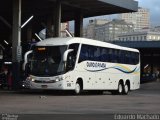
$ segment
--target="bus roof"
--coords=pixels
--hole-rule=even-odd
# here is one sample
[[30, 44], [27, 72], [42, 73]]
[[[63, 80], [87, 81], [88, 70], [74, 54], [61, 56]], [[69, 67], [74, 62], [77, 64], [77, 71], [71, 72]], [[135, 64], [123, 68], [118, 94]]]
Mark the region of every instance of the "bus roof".
[[37, 43], [36, 42], [36, 46], [54, 46], [63, 45], [67, 45], [75, 43], [87, 44], [88, 45], [98, 46], [111, 48], [125, 50], [129, 51], [140, 52], [136, 49], [125, 47], [124, 47], [117, 45], [109, 43], [96, 40], [89, 39], [85, 38], [75, 37], [70, 37], [64, 38], [58, 37], [56, 38], [49, 38], [44, 40]]

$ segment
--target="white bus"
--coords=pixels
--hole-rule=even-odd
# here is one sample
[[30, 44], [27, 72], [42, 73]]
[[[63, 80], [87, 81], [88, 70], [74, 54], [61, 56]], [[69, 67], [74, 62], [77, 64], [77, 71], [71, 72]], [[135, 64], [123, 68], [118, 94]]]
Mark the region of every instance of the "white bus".
[[110, 91], [115, 94], [127, 94], [131, 90], [140, 89], [140, 59], [139, 50], [130, 48], [123, 47], [109, 43], [83, 38], [70, 37], [68, 38], [50, 38], [37, 43], [34, 48], [26, 53], [25, 56], [24, 68], [29, 74], [24, 83], [26, 88], [35, 89], [39, 89], [62, 90], [73, 90], [76, 94], [80, 94], [83, 91]]

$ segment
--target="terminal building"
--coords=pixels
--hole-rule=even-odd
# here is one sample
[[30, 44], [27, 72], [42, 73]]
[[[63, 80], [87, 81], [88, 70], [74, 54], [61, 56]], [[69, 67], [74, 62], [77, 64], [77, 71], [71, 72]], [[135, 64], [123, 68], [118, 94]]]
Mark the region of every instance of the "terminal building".
[[136, 31], [134, 32], [130, 32], [123, 34], [119, 35], [118, 38], [119, 41], [160, 41], [160, 32], [148, 31]]

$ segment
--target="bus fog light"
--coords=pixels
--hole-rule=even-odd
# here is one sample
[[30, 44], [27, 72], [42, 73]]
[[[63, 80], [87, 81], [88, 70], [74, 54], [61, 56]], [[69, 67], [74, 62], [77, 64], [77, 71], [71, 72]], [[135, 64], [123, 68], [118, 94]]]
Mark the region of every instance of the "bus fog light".
[[28, 79], [26, 80], [29, 80], [33, 82], [36, 80], [31, 76], [30, 76], [26, 78]]
[[36, 80], [32, 78], [31, 81], [34, 82]]

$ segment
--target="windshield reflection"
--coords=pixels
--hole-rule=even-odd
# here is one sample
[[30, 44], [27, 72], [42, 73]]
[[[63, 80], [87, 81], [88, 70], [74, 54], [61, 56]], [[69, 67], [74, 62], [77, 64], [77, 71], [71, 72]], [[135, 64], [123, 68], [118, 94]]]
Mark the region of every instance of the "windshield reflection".
[[62, 60], [64, 52], [66, 51], [67, 47], [68, 46], [44, 46], [46, 47], [42, 46], [39, 46], [34, 48], [32, 58], [31, 57], [29, 64], [30, 62], [30, 74], [37, 76], [53, 76], [58, 75], [64, 73], [65, 70], [64, 65]]

